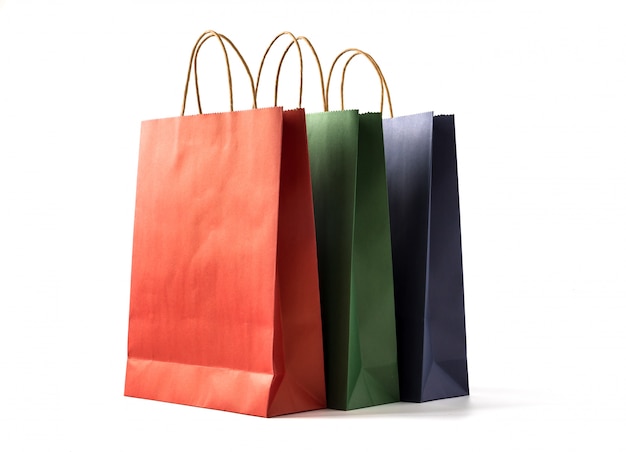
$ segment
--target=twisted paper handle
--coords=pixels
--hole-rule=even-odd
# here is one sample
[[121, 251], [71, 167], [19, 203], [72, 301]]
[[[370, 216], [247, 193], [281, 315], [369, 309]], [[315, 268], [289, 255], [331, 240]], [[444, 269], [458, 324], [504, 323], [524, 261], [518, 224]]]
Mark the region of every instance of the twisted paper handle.
[[385, 95], [387, 99], [391, 117], [393, 117], [393, 109], [388, 86], [385, 78], [380, 67], [371, 55], [359, 49], [354, 48], [350, 48], [343, 51], [336, 57], [331, 66], [328, 77], [326, 87], [326, 99], [328, 99], [329, 95], [330, 82], [334, 68], [337, 63], [342, 56], [349, 52], [354, 52], [346, 62], [343, 69], [342, 74], [340, 90], [341, 102], [341, 109], [344, 110], [344, 92], [345, 76], [348, 65], [356, 56], [361, 55], [365, 56], [371, 63], [378, 74], [381, 84], [381, 99], [380, 110], [383, 111]]
[[[322, 99], [324, 111], [327, 111], [328, 107], [328, 101], [326, 95], [323, 72], [319, 58], [317, 53], [314, 47], [308, 38], [304, 36], [298, 36], [296, 39], [296, 44], [298, 40], [302, 40], [306, 42], [312, 52], [317, 64], [318, 69], [320, 78]], [[292, 41], [287, 47], [284, 52], [280, 60], [277, 71], [275, 84], [276, 88], [275, 93], [275, 105], [277, 102], [277, 94], [280, 74], [284, 60], [287, 54], [295, 42]], [[302, 91], [302, 84], [301, 89]]]
[[202, 110], [200, 98], [197, 69], [197, 57], [200, 49], [205, 42], [212, 37], [216, 37], [222, 48], [226, 63], [228, 78], [230, 105], [230, 112], [234, 109], [233, 101], [232, 78], [229, 58], [224, 41], [228, 43], [237, 54], [245, 68], [249, 78], [251, 86], [253, 99], [253, 108], [256, 108], [256, 99], [254, 83], [249, 67], [239, 50], [229, 38], [212, 30], [208, 30], [200, 35], [192, 50], [188, 69], [183, 98], [183, 102], [180, 116], [184, 115], [192, 67], [193, 65], [197, 101], [199, 113], [202, 114]]
[[[300, 86], [298, 108], [301, 108], [302, 104], [303, 88], [303, 62], [301, 49], [297, 39], [291, 32], [286, 31], [279, 34], [275, 37], [267, 48], [263, 57], [261, 61], [259, 69], [255, 86], [255, 95], [258, 94], [258, 89], [261, 75], [264, 63], [266, 58], [270, 51], [272, 47], [280, 37], [286, 35], [291, 37], [292, 41], [290, 44], [290, 46], [295, 43], [298, 51], [299, 56], [300, 68]], [[278, 88], [278, 83], [275, 84], [274, 99], [274, 106], [277, 106]], [[282, 65], [282, 58], [281, 63]], [[283, 57], [284, 60], [284, 54]]]

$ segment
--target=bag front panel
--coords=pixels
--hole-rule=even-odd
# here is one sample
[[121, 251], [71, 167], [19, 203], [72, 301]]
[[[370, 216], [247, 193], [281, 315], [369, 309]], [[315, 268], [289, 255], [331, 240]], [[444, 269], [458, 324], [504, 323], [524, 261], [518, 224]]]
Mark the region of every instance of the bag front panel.
[[175, 118], [143, 122], [138, 171], [129, 330], [129, 357], [142, 359], [265, 373], [273, 373], [272, 360], [277, 229], [282, 113], [280, 108]]
[[387, 179], [389, 194], [390, 218], [393, 258], [394, 288], [396, 304], [396, 323], [398, 343], [398, 363], [400, 378], [400, 391], [402, 400], [417, 401], [421, 400], [424, 339], [424, 313], [427, 285], [427, 267], [429, 243], [429, 227], [431, 192], [433, 117], [432, 111], [418, 114], [387, 119], [383, 120]]
[[316, 231], [324, 344], [327, 402], [329, 407], [345, 409], [347, 403], [348, 361], [352, 251], [356, 184], [356, 169], [358, 146], [359, 117], [356, 110], [307, 114], [306, 123], [309, 148]]

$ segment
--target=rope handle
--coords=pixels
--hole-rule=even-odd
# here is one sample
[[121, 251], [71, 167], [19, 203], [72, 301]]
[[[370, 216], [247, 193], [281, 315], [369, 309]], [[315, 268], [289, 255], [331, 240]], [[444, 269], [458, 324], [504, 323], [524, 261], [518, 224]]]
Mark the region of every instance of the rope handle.
[[[288, 49], [295, 43], [299, 55], [300, 69], [300, 86], [298, 108], [301, 108], [302, 104], [303, 88], [303, 61], [301, 48], [298, 41], [300, 39], [288, 31], [286, 31], [279, 34], [275, 37], [267, 48], [260, 64], [255, 87], [255, 96], [258, 95], [258, 89], [261, 75], [264, 63], [267, 56], [272, 47], [280, 37], [286, 35], [291, 37], [292, 41], [287, 49]], [[278, 77], [275, 85], [274, 98], [274, 106], [277, 106], [278, 90]], [[283, 55], [278, 70], [280, 73], [280, 65], [282, 65], [285, 55]]]
[[184, 116], [192, 67], [193, 65], [197, 101], [199, 113], [202, 114], [202, 110], [200, 98], [196, 60], [200, 49], [205, 42], [212, 37], [216, 37], [223, 51], [225, 59], [228, 78], [230, 105], [230, 111], [234, 110], [233, 100], [232, 79], [229, 57], [224, 42], [225, 40], [237, 54], [245, 68], [250, 80], [253, 97], [253, 108], [256, 108], [256, 98], [252, 76], [248, 65], [240, 52], [231, 40], [225, 36], [212, 30], [208, 30], [201, 34], [197, 40], [192, 50], [189, 63], [183, 98], [183, 102], [180, 116]]
[[[304, 36], [297, 36], [296, 41], [302, 40], [306, 42], [312, 52], [317, 64], [318, 69], [320, 78], [322, 98], [324, 111], [328, 111], [328, 101], [326, 97], [326, 93], [322, 68], [318, 55], [314, 47], [308, 38]], [[275, 85], [275, 106], [277, 102], [277, 97], [279, 80], [280, 74], [284, 60], [287, 54], [295, 42], [291, 42], [287, 47], [284, 52], [280, 60], [277, 71]]]
[[334, 68], [337, 63], [342, 56], [349, 52], [354, 52], [346, 62], [343, 68], [340, 88], [341, 104], [341, 109], [344, 110], [344, 92], [345, 76], [348, 65], [356, 56], [361, 55], [365, 56], [370, 62], [378, 74], [381, 84], [381, 102], [380, 109], [382, 113], [384, 105], [384, 99], [386, 94], [391, 117], [393, 117], [393, 109], [389, 89], [385, 78], [378, 64], [371, 55], [359, 49], [354, 48], [350, 48], [343, 51], [336, 57], [331, 66], [327, 80], [326, 91], [326, 99], [328, 99], [329, 95], [330, 82]]
[[[253, 96], [253, 103], [252, 108], [257, 109], [256, 98], [256, 94], [254, 90], [254, 85], [252, 75], [248, 65], [241, 53], [231, 40], [221, 33], [219, 37], [226, 41], [236, 53], [243, 64], [249, 78]], [[200, 48], [211, 36], [208, 36], [200, 43], [196, 51], [196, 55], [194, 59], [194, 72], [197, 102], [199, 112], [202, 113], [202, 109], [200, 99], [198, 80], [199, 80], [197, 70], [197, 55]], [[230, 103], [230, 111], [233, 111], [232, 82], [230, 72], [230, 67], [227, 61], [229, 73]]]

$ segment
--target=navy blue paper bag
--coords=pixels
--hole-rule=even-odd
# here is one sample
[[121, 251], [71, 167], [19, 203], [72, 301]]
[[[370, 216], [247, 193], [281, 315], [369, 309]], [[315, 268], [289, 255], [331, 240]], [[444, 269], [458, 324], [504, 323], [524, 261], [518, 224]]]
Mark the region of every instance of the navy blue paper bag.
[[432, 112], [386, 119], [383, 123], [390, 217], [395, 298], [400, 397], [404, 401], [421, 402], [469, 394], [466, 347], [465, 318], [458, 185], [454, 116], [434, 116]]

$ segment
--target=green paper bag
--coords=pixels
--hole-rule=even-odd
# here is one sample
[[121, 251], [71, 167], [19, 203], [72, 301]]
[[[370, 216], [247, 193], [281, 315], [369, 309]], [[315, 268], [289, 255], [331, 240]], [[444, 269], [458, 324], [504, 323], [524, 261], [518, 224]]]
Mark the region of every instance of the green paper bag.
[[329, 408], [347, 410], [399, 401], [393, 282], [389, 215], [381, 113], [360, 114], [354, 110], [307, 114], [306, 118], [316, 227], [325, 360], [327, 403]]

